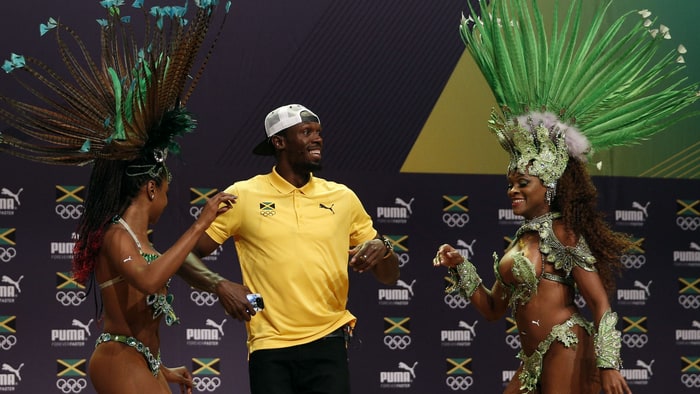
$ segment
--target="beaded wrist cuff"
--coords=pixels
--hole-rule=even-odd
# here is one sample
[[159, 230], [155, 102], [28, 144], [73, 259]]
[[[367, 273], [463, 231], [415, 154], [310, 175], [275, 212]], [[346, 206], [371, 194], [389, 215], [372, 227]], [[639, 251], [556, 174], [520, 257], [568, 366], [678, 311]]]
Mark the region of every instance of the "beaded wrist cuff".
[[598, 368], [607, 368], [619, 370], [622, 366], [622, 361], [620, 357], [621, 341], [621, 332], [615, 329], [618, 318], [616, 313], [609, 310], [604, 313], [594, 337], [594, 345], [597, 362], [596, 363]]
[[474, 265], [466, 259], [463, 262], [454, 267], [449, 268], [448, 272], [454, 284], [445, 289], [447, 293], [451, 293], [455, 291], [459, 291], [459, 293], [467, 299], [471, 297], [482, 282], [482, 280], [479, 276]]

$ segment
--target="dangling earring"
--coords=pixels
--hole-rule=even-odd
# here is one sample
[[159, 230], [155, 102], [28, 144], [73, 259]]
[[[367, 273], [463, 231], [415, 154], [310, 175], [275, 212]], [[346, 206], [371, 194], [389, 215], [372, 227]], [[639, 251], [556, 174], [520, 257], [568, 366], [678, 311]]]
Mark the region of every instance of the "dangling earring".
[[551, 204], [553, 200], [556, 195], [557, 182], [556, 180], [546, 185], [545, 184], [546, 189], [545, 198], [547, 205], [551, 206]]
[[156, 195], [152, 194], [150, 196], [150, 200], [154, 200], [155, 196]]
[[547, 187], [545, 195], [546, 204], [551, 206], [551, 204], [555, 194], [555, 192], [553, 188]]

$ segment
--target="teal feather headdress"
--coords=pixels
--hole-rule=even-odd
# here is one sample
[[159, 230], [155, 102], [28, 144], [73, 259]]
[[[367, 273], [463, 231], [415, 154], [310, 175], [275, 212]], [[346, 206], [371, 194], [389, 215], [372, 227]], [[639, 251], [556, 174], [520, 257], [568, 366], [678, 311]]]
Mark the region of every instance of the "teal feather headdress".
[[[59, 73], [35, 57], [13, 54], [1, 67], [37, 99], [38, 103], [23, 102], [0, 94], [0, 119], [24, 135], [8, 132], [0, 133], [0, 151], [31, 160], [52, 164], [84, 165], [97, 159], [116, 160], [131, 160], [147, 156], [162, 160], [163, 152], [180, 150], [175, 137], [194, 130], [196, 123], [184, 106], [197, 83], [211, 53], [211, 49], [199, 59], [199, 51], [204, 42], [219, 5], [219, 0], [194, 0], [195, 9], [190, 16], [187, 6], [155, 6], [145, 9], [142, 0], [133, 1], [132, 8], [144, 16], [146, 23], [143, 29], [131, 25], [131, 18], [122, 9], [125, 0], [101, 0], [99, 4], [107, 10], [106, 18], [97, 20], [100, 30], [100, 56], [95, 58], [75, 31], [53, 17], [39, 27], [41, 35], [55, 34], [59, 55], [66, 69], [66, 73]], [[229, 8], [228, 1], [221, 27]], [[211, 43], [212, 49], [219, 34]], [[201, 65], [195, 67], [196, 59]]]
[[[500, 108], [491, 115], [490, 127], [511, 157], [510, 170], [529, 171], [551, 188], [563, 172], [570, 157], [584, 162], [590, 152], [638, 142], [682, 119], [697, 113], [686, 109], [698, 99], [698, 84], [689, 82], [680, 74], [684, 68], [683, 45], [665, 54], [660, 53], [662, 45], [670, 36], [667, 26], [657, 25], [648, 10], [632, 11], [620, 17], [609, 26], [604, 26], [604, 18], [611, 1], [603, 1], [593, 16], [590, 25], [582, 26], [582, 0], [572, 0], [563, 22], [558, 20], [558, 1], [554, 8], [552, 26], [547, 26], [535, 0], [479, 0], [480, 18], [463, 18], [460, 29], [462, 39], [487, 81]], [[471, 7], [471, 15], [478, 15]], [[543, 140], [548, 134], [550, 141]]]

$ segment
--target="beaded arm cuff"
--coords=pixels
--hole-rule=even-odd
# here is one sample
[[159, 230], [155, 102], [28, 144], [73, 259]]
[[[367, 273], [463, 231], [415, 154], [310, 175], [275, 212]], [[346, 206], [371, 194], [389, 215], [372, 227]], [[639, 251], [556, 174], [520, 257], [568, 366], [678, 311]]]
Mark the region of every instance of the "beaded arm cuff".
[[594, 336], [594, 344], [597, 361], [596, 363], [598, 368], [609, 368], [619, 370], [622, 366], [622, 361], [620, 357], [621, 341], [621, 332], [615, 329], [618, 318], [616, 313], [609, 310], [604, 313], [598, 326], [597, 331]]
[[457, 291], [463, 296], [468, 299], [472, 296], [482, 281], [477, 272], [475, 267], [472, 263], [465, 259], [463, 262], [454, 267], [449, 267], [448, 272], [454, 284], [446, 288], [446, 293], [451, 293]]

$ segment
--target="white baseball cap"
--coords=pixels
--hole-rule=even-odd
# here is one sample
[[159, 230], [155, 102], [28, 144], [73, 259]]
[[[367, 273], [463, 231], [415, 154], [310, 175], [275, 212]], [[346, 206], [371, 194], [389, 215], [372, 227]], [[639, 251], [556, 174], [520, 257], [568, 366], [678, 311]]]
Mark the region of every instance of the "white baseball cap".
[[253, 153], [259, 155], [274, 155], [274, 149], [270, 142], [270, 137], [288, 128], [304, 122], [313, 122], [320, 123], [318, 116], [305, 107], [299, 104], [288, 104], [280, 107], [270, 112], [265, 119], [265, 126], [266, 136], [265, 140], [261, 142], [254, 148]]

